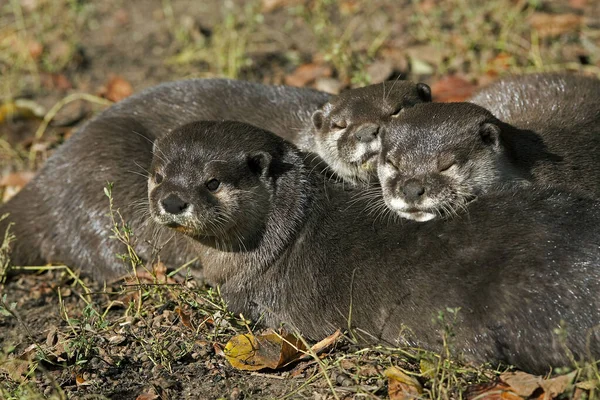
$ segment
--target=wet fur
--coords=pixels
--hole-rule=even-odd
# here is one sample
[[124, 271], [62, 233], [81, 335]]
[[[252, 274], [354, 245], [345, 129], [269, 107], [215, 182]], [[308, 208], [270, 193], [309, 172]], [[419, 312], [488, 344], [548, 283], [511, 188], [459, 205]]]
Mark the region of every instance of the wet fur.
[[[591, 106], [578, 110], [570, 110], [573, 118], [565, 121], [557, 121], [549, 117], [545, 121], [535, 119], [541, 114], [547, 113], [548, 109], [528, 109], [530, 124], [521, 124], [531, 127], [536, 123], [537, 130], [521, 129], [497, 118], [484, 108], [470, 103], [433, 103], [418, 105], [406, 111], [401, 119], [389, 122], [383, 129], [381, 154], [379, 164], [379, 176], [388, 204], [405, 217], [414, 219], [415, 214], [407, 213], [408, 208], [421, 209], [434, 215], [451, 216], [465, 208], [466, 203], [492, 188], [496, 189], [527, 182], [537, 182], [579, 191], [593, 197], [600, 197], [600, 120], [591, 110]], [[417, 201], [408, 201], [403, 193], [407, 183], [415, 180], [424, 186], [425, 194]], [[454, 166], [443, 172], [440, 168], [447, 160], [454, 160]], [[566, 119], [562, 109], [556, 112]]]
[[162, 261], [171, 266], [177, 266], [195, 257], [194, 252], [188, 249], [186, 237], [177, 232], [158, 227], [150, 220], [147, 205], [147, 179], [152, 157], [152, 143], [155, 138], [164, 136], [177, 126], [199, 119], [225, 119], [245, 121], [275, 132], [294, 142], [310, 122], [312, 113], [330, 98], [328, 94], [312, 90], [221, 79], [208, 79], [171, 82], [150, 88], [110, 107], [81, 128], [54, 153], [32, 181], [12, 199], [1, 207], [0, 213], [11, 213], [10, 217], [0, 227], [3, 233], [8, 221], [14, 222], [13, 231], [17, 238], [12, 249], [11, 259], [14, 265], [37, 265], [49, 262], [62, 263], [79, 268], [101, 279], [117, 276], [127, 271], [127, 265], [115, 256], [125, 252], [125, 247], [110, 236], [112, 224], [108, 215], [108, 200], [102, 191], [108, 181], [114, 182], [113, 196], [115, 204], [137, 237], [136, 251], [145, 260], [152, 259], [155, 252], [149, 242], [167, 243], [160, 253]]
[[[563, 321], [568, 333], [567, 345], [577, 358], [600, 355], [598, 331], [590, 331], [600, 324], [600, 301], [596, 294], [600, 288], [600, 203], [584, 197], [536, 186], [520, 191], [512, 190], [484, 195], [469, 208], [469, 214], [449, 221], [382, 223], [369, 210], [374, 198], [326, 181], [301, 162], [305, 157], [291, 145], [269, 133], [236, 123], [210, 124], [196, 123], [159, 141], [167, 157], [185, 157], [197, 166], [203, 182], [216, 172], [204, 173], [204, 166], [214, 158], [229, 160], [226, 168], [237, 168], [245, 179], [270, 192], [267, 221], [248, 239], [258, 244], [248, 251], [221, 251], [209, 242], [197, 239], [198, 254], [202, 254], [206, 277], [217, 284], [232, 311], [274, 327], [283, 322], [292, 325], [308, 338], [317, 340], [350, 323], [364, 341], [416, 346], [440, 352], [444, 327], [435, 322], [436, 313], [450, 307], [460, 307], [451, 344], [468, 362], [506, 362], [531, 372], [547, 372], [550, 366], [568, 365], [570, 361], [553, 332]], [[248, 155], [259, 151], [268, 152], [273, 165], [286, 165], [286, 169], [266, 167], [258, 173], [244, 167]], [[231, 142], [242, 131], [246, 140]], [[589, 347], [585, 340], [590, 332]], [[155, 160], [157, 167], [164, 161]]]
[[377, 128], [386, 122], [400, 117], [405, 109], [412, 107], [417, 104], [431, 101], [431, 92], [429, 87], [422, 83], [415, 83], [408, 81], [390, 81], [346, 91], [333, 98], [312, 116], [313, 124], [313, 134], [304, 136], [311, 141], [306, 145], [300, 147], [305, 150], [315, 151], [340, 176], [347, 181], [355, 183], [369, 183], [377, 180], [376, 171], [377, 156], [380, 150], [380, 143], [379, 138], [369, 143], [364, 143], [357, 140], [355, 134], [362, 129], [369, 128]]

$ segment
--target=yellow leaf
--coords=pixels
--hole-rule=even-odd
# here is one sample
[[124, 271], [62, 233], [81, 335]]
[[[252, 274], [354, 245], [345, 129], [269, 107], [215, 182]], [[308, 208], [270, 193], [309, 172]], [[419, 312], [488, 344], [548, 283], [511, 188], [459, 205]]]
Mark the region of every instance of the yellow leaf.
[[391, 400], [416, 399], [422, 392], [422, 388], [419, 382], [415, 378], [408, 375], [403, 372], [397, 367], [393, 366], [385, 370], [384, 374], [388, 379], [388, 394]]
[[44, 117], [45, 111], [43, 107], [32, 101], [24, 99], [19, 99], [12, 102], [7, 102], [1, 105], [0, 106], [0, 124], [7, 120], [15, 118], [36, 119], [40, 119]]
[[232, 338], [226, 345], [224, 349], [225, 356], [231, 365], [236, 369], [253, 371], [266, 368], [275, 369], [287, 364], [301, 356], [305, 348], [300, 340], [291, 334], [282, 334], [272, 333], [270, 334], [256, 336], [249, 334], [238, 335]]

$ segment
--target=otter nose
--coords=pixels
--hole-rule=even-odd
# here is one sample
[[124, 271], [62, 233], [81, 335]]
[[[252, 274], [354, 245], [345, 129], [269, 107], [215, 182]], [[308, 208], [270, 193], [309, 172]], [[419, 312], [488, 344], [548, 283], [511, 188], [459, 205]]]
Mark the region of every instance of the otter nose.
[[186, 210], [190, 205], [184, 201], [178, 196], [174, 194], [171, 194], [161, 201], [162, 206], [165, 211], [170, 214], [176, 215], [181, 213]]
[[357, 140], [364, 143], [368, 143], [374, 140], [378, 136], [379, 126], [376, 124], [365, 124], [359, 127], [355, 133], [355, 136]]
[[402, 190], [405, 196], [406, 200], [411, 201], [418, 201], [423, 194], [425, 193], [425, 189], [423, 185], [418, 180], [414, 179], [409, 179], [411, 180], [406, 181]]

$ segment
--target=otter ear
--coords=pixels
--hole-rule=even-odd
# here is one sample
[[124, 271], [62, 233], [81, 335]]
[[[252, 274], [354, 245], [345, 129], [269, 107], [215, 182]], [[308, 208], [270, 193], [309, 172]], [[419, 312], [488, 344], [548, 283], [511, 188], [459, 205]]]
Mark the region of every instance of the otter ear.
[[257, 175], [266, 175], [269, 169], [272, 160], [272, 156], [268, 152], [260, 151], [256, 151], [247, 156], [247, 163], [249, 168], [251, 172]]
[[501, 129], [496, 124], [490, 123], [485, 123], [480, 126], [479, 134], [484, 144], [492, 146], [496, 148], [499, 146]]
[[419, 97], [425, 102], [431, 102], [432, 100], [432, 96], [431, 89], [427, 84], [423, 83], [417, 83], [416, 87]]
[[324, 122], [324, 115], [323, 111], [319, 110], [316, 110], [312, 115], [312, 121], [313, 125], [317, 130], [321, 130], [322, 127]]

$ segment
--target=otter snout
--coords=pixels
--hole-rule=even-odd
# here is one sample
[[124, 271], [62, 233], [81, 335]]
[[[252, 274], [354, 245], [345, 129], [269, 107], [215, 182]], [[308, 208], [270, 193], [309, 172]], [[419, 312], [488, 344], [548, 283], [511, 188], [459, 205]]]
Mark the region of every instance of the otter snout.
[[421, 182], [416, 179], [408, 179], [404, 184], [402, 188], [402, 192], [405, 198], [409, 202], [418, 202], [425, 193], [425, 188], [422, 182]]
[[362, 125], [355, 131], [354, 135], [357, 140], [362, 143], [369, 143], [376, 139], [378, 135], [379, 131], [379, 124], [368, 123]]
[[164, 211], [169, 214], [176, 215], [180, 214], [184, 212], [190, 208], [190, 204], [179, 197], [177, 194], [171, 193], [165, 198], [160, 201], [160, 204], [163, 210]]

